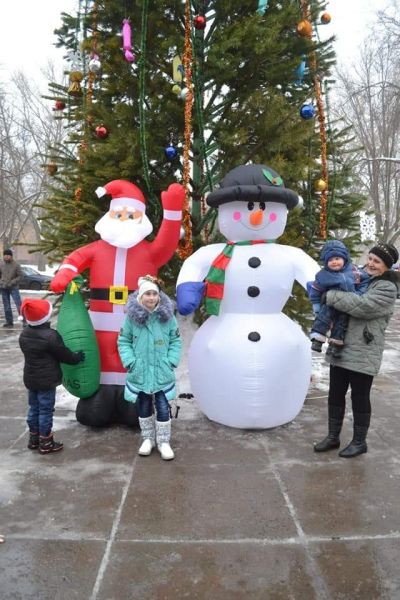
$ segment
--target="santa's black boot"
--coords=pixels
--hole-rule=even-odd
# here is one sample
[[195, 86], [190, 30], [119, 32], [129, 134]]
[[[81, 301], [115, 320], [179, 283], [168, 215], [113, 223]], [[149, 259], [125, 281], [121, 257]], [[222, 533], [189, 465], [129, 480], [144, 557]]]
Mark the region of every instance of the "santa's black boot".
[[328, 435], [321, 442], [314, 444], [314, 452], [323, 452], [339, 448], [340, 444], [340, 434], [344, 417], [345, 407], [332, 406], [328, 406]]
[[367, 452], [368, 449], [366, 439], [370, 422], [370, 413], [353, 413], [354, 420], [353, 433], [353, 438], [349, 445], [342, 450], [339, 454], [340, 457], [351, 458]]

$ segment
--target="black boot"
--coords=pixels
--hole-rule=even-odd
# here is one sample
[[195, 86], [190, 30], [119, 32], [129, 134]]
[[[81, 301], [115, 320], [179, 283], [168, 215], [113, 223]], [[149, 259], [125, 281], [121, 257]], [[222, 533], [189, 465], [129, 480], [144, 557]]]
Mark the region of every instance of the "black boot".
[[29, 439], [27, 447], [32, 450], [37, 450], [39, 447], [39, 433], [37, 433], [29, 432]]
[[350, 458], [367, 452], [367, 446], [366, 439], [370, 422], [370, 413], [354, 413], [353, 418], [354, 416], [353, 438], [349, 445], [340, 452], [339, 451], [339, 456], [347, 458]]
[[54, 441], [52, 432], [48, 437], [40, 436], [39, 441], [39, 454], [46, 454], [55, 452], [59, 451], [63, 449], [63, 443]]
[[340, 445], [340, 441], [339, 436], [341, 431], [344, 415], [345, 408], [336, 406], [328, 406], [328, 436], [324, 438], [321, 442], [314, 444], [314, 452], [324, 452], [333, 449], [337, 449]]

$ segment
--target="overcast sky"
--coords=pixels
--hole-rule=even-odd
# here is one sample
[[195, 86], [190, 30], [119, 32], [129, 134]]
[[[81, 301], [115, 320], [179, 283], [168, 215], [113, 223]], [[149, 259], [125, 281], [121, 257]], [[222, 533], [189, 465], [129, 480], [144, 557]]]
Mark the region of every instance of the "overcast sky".
[[[60, 15], [62, 11], [74, 13], [79, 5], [78, 0], [0, 0], [0, 81], [6, 81], [10, 71], [21, 68], [34, 78], [40, 78], [40, 69], [45, 67], [49, 59], [60, 63], [60, 70], [64, 67], [62, 59], [62, 52], [53, 46], [55, 39], [53, 30], [61, 24]], [[320, 33], [335, 34], [338, 38], [335, 46], [339, 62], [345, 62], [353, 57], [368, 28], [374, 20], [374, 13], [386, 4], [386, 0], [330, 0], [327, 9], [332, 18], [331, 24], [320, 27]], [[258, 0], [254, 0], [255, 8]]]

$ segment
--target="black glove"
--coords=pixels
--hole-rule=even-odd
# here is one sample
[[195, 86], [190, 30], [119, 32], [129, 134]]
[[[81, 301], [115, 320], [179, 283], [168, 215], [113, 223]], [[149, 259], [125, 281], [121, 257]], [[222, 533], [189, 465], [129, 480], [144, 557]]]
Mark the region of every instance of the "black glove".
[[80, 351], [76, 353], [78, 358], [79, 358], [79, 362], [83, 362], [85, 359], [85, 353], [82, 351]]
[[322, 305], [326, 304], [327, 291], [326, 293], [326, 291], [322, 293], [320, 297], [320, 304]]

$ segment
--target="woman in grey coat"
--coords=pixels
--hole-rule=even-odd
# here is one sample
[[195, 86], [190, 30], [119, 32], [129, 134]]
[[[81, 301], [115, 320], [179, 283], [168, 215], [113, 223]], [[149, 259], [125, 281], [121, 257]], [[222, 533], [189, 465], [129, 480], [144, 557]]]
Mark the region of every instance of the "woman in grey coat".
[[370, 422], [371, 411], [370, 392], [374, 376], [378, 373], [381, 363], [384, 346], [385, 331], [393, 311], [400, 284], [399, 274], [390, 269], [398, 260], [399, 254], [394, 246], [384, 243], [379, 243], [370, 250], [365, 269], [370, 278], [369, 286], [364, 295], [337, 290], [327, 291], [326, 303], [339, 311], [349, 315], [348, 328], [345, 337], [345, 344], [340, 358], [335, 358], [331, 355], [327, 355], [327, 359], [330, 364], [330, 379], [328, 401], [328, 437], [313, 446], [316, 452], [323, 452], [340, 447], [340, 436], [345, 410], [345, 396], [350, 385], [353, 416], [353, 439], [338, 455], [342, 457], [349, 458], [367, 452], [366, 438]]

